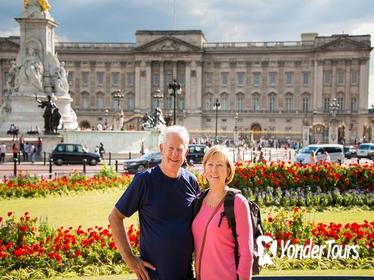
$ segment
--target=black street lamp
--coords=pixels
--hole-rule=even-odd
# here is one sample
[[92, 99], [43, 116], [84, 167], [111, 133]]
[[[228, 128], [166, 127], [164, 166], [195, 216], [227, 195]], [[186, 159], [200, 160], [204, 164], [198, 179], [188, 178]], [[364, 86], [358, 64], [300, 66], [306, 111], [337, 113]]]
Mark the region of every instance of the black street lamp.
[[113, 98], [116, 99], [117, 103], [117, 108], [118, 112], [117, 119], [118, 125], [118, 129], [121, 129], [123, 124], [122, 122], [123, 120], [123, 113], [121, 109], [120, 104], [121, 100], [126, 96], [123, 95], [121, 90], [116, 90], [113, 95]]
[[109, 110], [107, 109], [105, 109], [104, 113], [105, 111], [105, 121], [104, 125], [105, 127], [105, 131], [108, 127], [108, 116]]
[[173, 101], [174, 106], [173, 107], [173, 124], [176, 125], [176, 96], [177, 94], [181, 94], [181, 86], [174, 78], [173, 82], [168, 84], [168, 91], [171, 96], [173, 96], [174, 100]]
[[340, 106], [337, 102], [336, 98], [333, 99], [331, 104], [329, 104], [331, 114], [331, 118], [332, 122], [335, 122], [336, 120], [336, 115], [338, 110]]
[[338, 138], [338, 132], [336, 115], [338, 110], [339, 110], [340, 106], [337, 102], [336, 98], [334, 98], [329, 106], [330, 111], [331, 115], [329, 131], [329, 143], [338, 143], [339, 139]]
[[124, 95], [123, 95], [121, 90], [116, 90], [113, 95], [113, 98], [116, 99], [117, 103], [117, 108], [119, 112], [120, 109], [120, 103], [121, 101], [124, 97]]
[[218, 144], [218, 134], [217, 136], [218, 130], [218, 111], [220, 108], [221, 103], [220, 105], [218, 98], [217, 100], [216, 98], [216, 102], [213, 104], [213, 108], [215, 111], [215, 143]]

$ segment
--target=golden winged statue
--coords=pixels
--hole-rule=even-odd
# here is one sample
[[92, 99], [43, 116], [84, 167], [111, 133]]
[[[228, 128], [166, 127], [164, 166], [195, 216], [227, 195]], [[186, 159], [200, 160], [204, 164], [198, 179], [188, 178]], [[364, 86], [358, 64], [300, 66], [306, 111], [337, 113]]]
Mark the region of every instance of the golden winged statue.
[[[49, 6], [48, 0], [37, 0], [37, 2], [42, 12], [47, 12], [50, 8], [50, 4]], [[28, 8], [30, 0], [24, 0], [24, 5], [25, 9]]]

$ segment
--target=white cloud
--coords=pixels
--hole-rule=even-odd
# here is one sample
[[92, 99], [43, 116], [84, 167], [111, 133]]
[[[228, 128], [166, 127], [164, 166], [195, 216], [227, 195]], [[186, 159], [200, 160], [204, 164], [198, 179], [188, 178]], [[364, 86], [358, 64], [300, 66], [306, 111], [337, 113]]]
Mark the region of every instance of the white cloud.
[[15, 27], [17, 28], [13, 28], [8, 30], [0, 30], [0, 37], [18, 36], [19, 36], [20, 32], [19, 34], [19, 27]]

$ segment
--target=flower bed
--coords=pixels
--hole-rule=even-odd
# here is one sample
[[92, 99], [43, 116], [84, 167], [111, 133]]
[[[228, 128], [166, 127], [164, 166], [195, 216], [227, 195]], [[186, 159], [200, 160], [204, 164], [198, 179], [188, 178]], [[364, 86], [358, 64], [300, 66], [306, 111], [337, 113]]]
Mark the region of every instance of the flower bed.
[[[27, 270], [29, 273], [37, 271], [45, 277], [49, 274], [58, 274], [70, 272], [74, 272], [77, 274], [86, 274], [87, 267], [94, 266], [117, 264], [122, 264], [121, 256], [116, 250], [109, 227], [96, 227], [85, 229], [78, 227], [77, 229], [60, 227], [55, 229], [43, 224], [37, 227], [37, 219], [30, 217], [29, 213], [26, 213], [17, 220], [11, 211], [5, 221], [0, 216], [0, 278], [5, 275], [10, 275], [18, 270]], [[139, 231], [131, 226], [127, 232], [129, 240], [135, 249], [134, 253], [137, 253], [139, 242]], [[110, 275], [114, 271], [107, 271]], [[126, 270], [124, 265], [122, 271]]]
[[51, 180], [32, 177], [25, 175], [20, 175], [14, 179], [4, 181], [0, 183], [0, 198], [40, 197], [44, 197], [51, 194], [67, 194], [73, 192], [96, 190], [102, 190], [114, 188], [120, 188], [124, 189], [130, 182], [133, 176], [127, 175], [118, 175], [110, 169], [104, 166], [100, 173], [96, 176], [92, 177], [88, 177], [78, 173], [73, 173], [67, 177], [59, 177]]
[[[113, 242], [110, 228], [96, 227], [85, 229], [79, 227], [75, 229], [61, 227], [54, 229], [45, 224], [37, 226], [37, 220], [26, 213], [18, 219], [10, 211], [5, 219], [0, 217], [0, 279], [5, 276], [9, 279], [18, 279], [20, 271], [29, 275], [24, 279], [41, 278], [70, 273], [78, 275], [123, 273], [127, 270]], [[374, 253], [373, 249], [374, 231], [374, 222], [355, 223], [343, 225], [333, 223], [327, 224], [317, 224], [307, 223], [304, 218], [305, 210], [296, 209], [292, 212], [279, 211], [275, 214], [271, 213], [264, 221], [265, 232], [280, 244], [281, 240], [308, 245], [310, 241], [318, 245], [332, 239], [345, 246], [352, 245], [359, 245], [359, 258], [353, 260], [349, 258], [340, 260], [332, 259], [324, 259], [325, 268], [342, 268], [336, 264], [343, 264], [343, 268], [350, 269], [354, 268], [367, 269], [374, 269]], [[314, 269], [319, 260], [303, 260], [280, 258], [275, 260], [275, 265], [268, 267], [272, 269], [281, 267], [285, 269]], [[134, 253], [138, 253], [140, 232], [131, 225], [127, 233], [130, 242], [134, 249]]]
[[[359, 223], [338, 224], [333, 222], [326, 224], [321, 223], [315, 224], [306, 221], [305, 216], [306, 211], [305, 208], [301, 209], [296, 207], [290, 212], [283, 210], [268, 214], [263, 223], [265, 235], [269, 236], [277, 242], [277, 253], [274, 259], [274, 265], [267, 267], [272, 270], [283, 269], [314, 269], [318, 268], [331, 269], [374, 269], [374, 221], [370, 222], [366, 221]], [[286, 251], [287, 245], [300, 245], [300, 249], [299, 254], [290, 249]], [[295, 254], [290, 259], [289, 255]]]
[[[230, 185], [239, 189], [251, 199], [261, 205], [290, 206], [360, 206], [365, 205], [370, 207], [374, 207], [374, 165], [362, 165], [354, 164], [347, 166], [342, 166], [338, 164], [332, 164], [324, 162], [317, 165], [305, 165], [286, 163], [279, 161], [268, 164], [262, 163], [240, 162], [236, 164], [236, 171], [234, 179]], [[205, 183], [200, 177], [201, 185]]]

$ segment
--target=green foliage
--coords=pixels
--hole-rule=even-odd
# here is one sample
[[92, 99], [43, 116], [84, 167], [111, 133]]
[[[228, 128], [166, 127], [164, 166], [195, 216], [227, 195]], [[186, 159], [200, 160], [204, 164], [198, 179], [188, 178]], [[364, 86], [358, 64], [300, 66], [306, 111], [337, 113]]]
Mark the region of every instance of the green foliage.
[[103, 165], [98, 174], [99, 175], [95, 175], [95, 177], [104, 177], [112, 179], [114, 178], [118, 178], [120, 175], [116, 172], [112, 166], [104, 165]]

